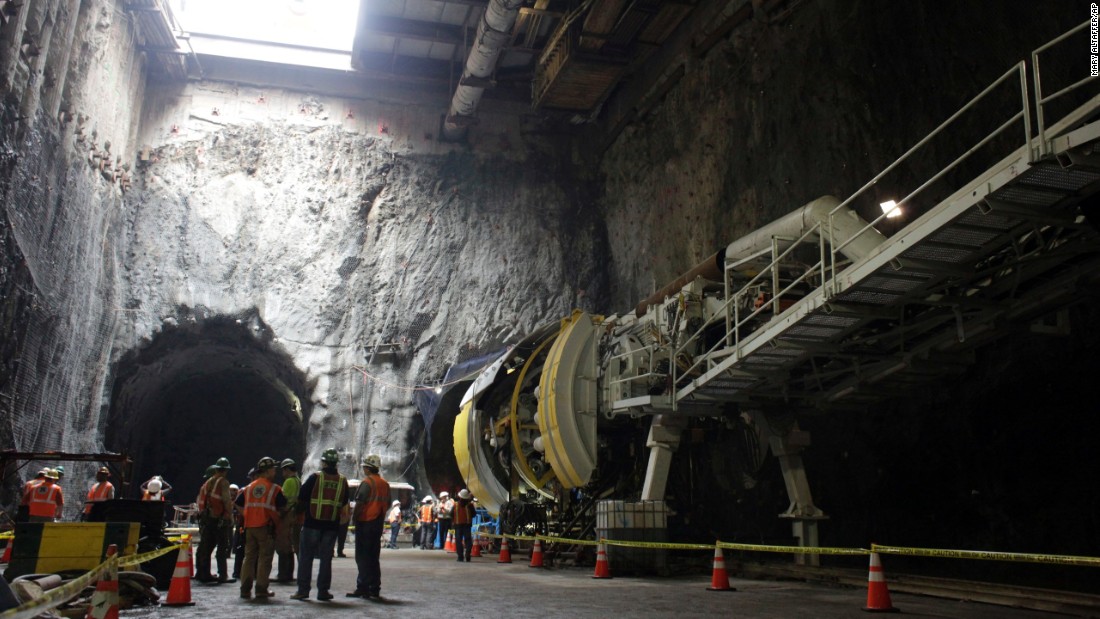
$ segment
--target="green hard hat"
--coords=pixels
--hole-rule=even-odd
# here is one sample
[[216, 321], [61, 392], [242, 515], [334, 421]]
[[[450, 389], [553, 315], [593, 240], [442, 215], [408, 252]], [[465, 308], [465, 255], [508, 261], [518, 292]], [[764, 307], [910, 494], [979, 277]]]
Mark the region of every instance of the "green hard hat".
[[227, 470], [231, 469], [230, 463], [228, 459], [224, 457], [218, 459], [214, 466], [214, 468], [220, 469]]
[[322, 463], [334, 464], [338, 462], [339, 456], [337, 450], [333, 448], [329, 448], [324, 451], [321, 457]]
[[206, 467], [204, 473], [203, 478], [206, 479], [210, 478], [214, 473], [217, 467], [213, 465]]
[[280, 468], [285, 468], [296, 469], [296, 464], [294, 460], [290, 458], [286, 458], [280, 463]]
[[262, 457], [258, 462], [256, 466], [256, 470], [260, 472], [275, 467], [276, 463], [274, 459], [270, 457]]
[[64, 466], [60, 465], [57, 466], [53, 469], [60, 475], [64, 475], [65, 471]]

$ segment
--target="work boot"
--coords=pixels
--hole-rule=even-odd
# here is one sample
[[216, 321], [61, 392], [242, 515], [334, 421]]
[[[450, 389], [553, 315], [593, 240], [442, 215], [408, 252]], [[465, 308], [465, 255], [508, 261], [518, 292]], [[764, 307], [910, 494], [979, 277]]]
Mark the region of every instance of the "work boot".
[[297, 600], [306, 600], [310, 597], [308, 593], [296, 592], [290, 596], [290, 599]]
[[346, 593], [346, 597], [351, 598], [360, 598], [367, 597], [366, 592], [357, 589], [353, 591]]
[[324, 592], [319, 592], [317, 595], [317, 599], [320, 601], [328, 601], [333, 599], [335, 597], [330, 593], [326, 591]]

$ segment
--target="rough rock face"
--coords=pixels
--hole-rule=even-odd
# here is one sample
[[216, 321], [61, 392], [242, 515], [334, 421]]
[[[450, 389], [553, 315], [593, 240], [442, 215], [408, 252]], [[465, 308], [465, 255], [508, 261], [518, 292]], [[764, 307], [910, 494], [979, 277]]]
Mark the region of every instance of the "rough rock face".
[[119, 331], [114, 350], [123, 351], [156, 334], [163, 324], [195, 319], [188, 308], [200, 308], [204, 316], [237, 316], [253, 311], [273, 336], [273, 347], [286, 352], [312, 385], [311, 392], [297, 394], [308, 400], [307, 462], [316, 462], [324, 448], [336, 446], [351, 459], [377, 451], [395, 478], [410, 470], [419, 436], [414, 427], [413, 389], [434, 387], [450, 364], [501, 345], [578, 304], [590, 305], [606, 287], [591, 264], [604, 239], [585, 190], [569, 180], [571, 172], [552, 157], [534, 153], [524, 160], [456, 151], [439, 155], [410, 153], [391, 134], [365, 135], [313, 116], [252, 120], [235, 119], [222, 112], [217, 125], [195, 122], [181, 129], [188, 136], [151, 149], [126, 213], [125, 303], [131, 320]]

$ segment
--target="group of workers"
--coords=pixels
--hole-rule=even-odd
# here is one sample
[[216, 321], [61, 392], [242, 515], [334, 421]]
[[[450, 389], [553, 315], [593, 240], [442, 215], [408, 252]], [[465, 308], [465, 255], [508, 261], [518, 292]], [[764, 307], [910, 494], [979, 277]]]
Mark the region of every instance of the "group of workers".
[[[64, 492], [60, 483], [66, 473], [63, 464], [52, 468], [43, 468], [30, 480], [25, 483], [16, 517], [16, 521], [41, 522], [53, 522], [61, 519], [64, 506]], [[116, 498], [116, 487], [109, 481], [111, 474], [107, 466], [102, 466], [96, 472], [95, 481], [88, 489], [80, 518], [84, 520], [91, 514], [94, 504]], [[159, 476], [155, 476], [141, 484], [142, 499], [149, 501], [163, 501], [172, 487]]]
[[[289, 597], [296, 600], [307, 600], [311, 595], [314, 560], [318, 561], [316, 600], [333, 600], [331, 563], [340, 533], [353, 520], [356, 532], [355, 552], [358, 574], [355, 588], [346, 597], [379, 598], [381, 589], [380, 554], [382, 530], [391, 507], [389, 483], [380, 475], [381, 457], [373, 454], [364, 457], [361, 463], [363, 475], [355, 496], [351, 496], [349, 481], [338, 470], [339, 455], [335, 449], [327, 449], [321, 455], [321, 470], [301, 481], [295, 461], [288, 458], [277, 464], [271, 457], [261, 458], [249, 473], [250, 483], [241, 489], [228, 482], [229, 460], [221, 457], [210, 469], [211, 474], [201, 487], [196, 503], [199, 510], [200, 543], [196, 559], [196, 579], [206, 582], [232, 582], [239, 572], [241, 599], [273, 597], [274, 593], [269, 587], [275, 552], [279, 554], [275, 582], [297, 582], [297, 591]], [[232, 578], [227, 574], [230, 546], [237, 546], [237, 559], [243, 563]], [[218, 575], [214, 576], [211, 569], [211, 553], [215, 553]], [[282, 474], [282, 485], [274, 483], [279, 470]], [[235, 545], [231, 540], [235, 530], [238, 541]], [[297, 558], [297, 575], [294, 579], [295, 554]]]
[[[274, 555], [279, 554], [275, 582], [298, 584], [292, 599], [305, 601], [311, 594], [314, 559], [318, 561], [316, 600], [331, 600], [332, 561], [338, 541], [341, 548], [351, 522], [355, 527], [356, 588], [345, 596], [355, 598], [380, 598], [381, 583], [380, 556], [383, 530], [388, 523], [391, 530], [388, 547], [395, 548], [403, 516], [399, 500], [390, 501], [390, 484], [380, 475], [381, 457], [372, 453], [361, 460], [363, 476], [353, 497], [347, 478], [338, 472], [339, 453], [329, 448], [321, 455], [321, 469], [302, 482], [295, 462], [288, 458], [277, 464], [271, 457], [262, 457], [248, 474], [249, 482], [243, 489], [227, 480], [231, 468], [228, 458], [220, 458], [209, 468], [196, 500], [201, 541], [195, 558], [196, 580], [208, 583], [228, 583], [240, 579], [240, 597], [245, 599], [273, 597], [269, 586]], [[454, 499], [442, 491], [438, 502], [425, 495], [417, 514], [419, 546], [423, 549], [433, 548], [436, 531], [443, 535], [453, 528], [458, 562], [470, 561], [475, 501], [470, 492], [463, 488]], [[21, 506], [29, 522], [51, 522], [60, 517], [64, 502], [60, 481], [65, 467], [46, 468], [25, 484]], [[88, 491], [82, 518], [88, 517], [95, 503], [116, 498], [108, 467], [100, 467]], [[142, 500], [163, 501], [172, 487], [158, 475], [141, 484]], [[229, 574], [228, 557], [231, 551], [237, 554], [233, 572]], [[211, 566], [211, 554], [216, 558], [216, 577]], [[282, 485], [275, 483], [277, 472], [282, 471]], [[299, 556], [295, 579], [295, 555]]]

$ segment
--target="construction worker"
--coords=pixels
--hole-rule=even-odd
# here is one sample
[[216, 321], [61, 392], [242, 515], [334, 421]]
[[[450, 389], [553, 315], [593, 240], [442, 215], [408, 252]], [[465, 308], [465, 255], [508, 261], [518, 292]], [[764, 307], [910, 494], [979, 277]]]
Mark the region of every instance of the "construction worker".
[[92, 511], [93, 503], [110, 500], [115, 498], [115, 489], [113, 485], [109, 480], [110, 474], [110, 470], [105, 466], [99, 468], [95, 476], [96, 482], [92, 484], [87, 494], [86, 500], [83, 512], [82, 519], [86, 520]]
[[320, 564], [317, 575], [317, 599], [321, 601], [331, 600], [333, 596], [330, 591], [332, 577], [331, 568], [334, 548], [341, 525], [341, 516], [347, 512], [350, 491], [347, 479], [339, 473], [337, 467], [339, 456], [335, 449], [326, 449], [321, 456], [322, 472], [312, 474], [301, 487], [296, 509], [304, 518], [301, 531], [297, 580], [297, 591], [290, 598], [297, 600], [308, 599], [311, 588], [313, 561], [316, 557]]
[[475, 509], [472, 503], [472, 496], [468, 489], [461, 489], [458, 494], [458, 499], [454, 506], [452, 513], [452, 518], [455, 531], [455, 549], [459, 562], [470, 562], [472, 547], [472, 524], [475, 513]]
[[53, 469], [57, 474], [57, 479], [56, 483], [60, 483], [63, 478], [64, 478], [65, 474], [65, 469], [63, 465], [58, 465]]
[[[197, 501], [199, 508], [200, 543], [195, 561], [196, 579], [203, 583], [215, 582], [219, 584], [235, 581], [229, 576], [228, 563], [233, 525], [233, 501], [227, 476], [231, 468], [229, 459], [222, 457], [213, 465], [214, 473], [201, 487]], [[212, 575], [210, 558], [215, 549], [218, 572], [217, 579]]]
[[435, 521], [433, 499], [429, 494], [428, 496], [423, 497], [418, 517], [421, 529], [421, 549], [431, 549], [434, 545], [434, 527]]
[[355, 556], [358, 572], [355, 590], [347, 594], [348, 597], [359, 597], [380, 599], [380, 562], [381, 536], [386, 512], [390, 499], [390, 485], [379, 473], [381, 465], [381, 456], [372, 453], [362, 460], [363, 476], [355, 498]]
[[447, 536], [451, 528], [452, 522], [452, 514], [454, 506], [454, 502], [450, 497], [448, 492], [444, 491], [439, 494], [440, 500], [437, 509], [437, 513], [438, 533], [440, 537], [440, 544], [445, 550]]
[[54, 469], [46, 469], [45, 479], [32, 489], [29, 501], [29, 522], [52, 522], [61, 515], [64, 503], [62, 488], [57, 484], [58, 474]]
[[282, 484], [282, 493], [287, 501], [287, 508], [281, 517], [281, 524], [276, 541], [276, 550], [278, 554], [277, 583], [287, 583], [294, 582], [295, 554], [299, 552], [299, 545], [301, 525], [301, 516], [295, 508], [299, 497], [301, 482], [297, 472], [297, 465], [293, 459], [287, 458], [282, 461], [280, 466], [284, 480]]
[[252, 581], [256, 581], [256, 598], [274, 597], [274, 592], [268, 588], [274, 550], [275, 531], [278, 525], [278, 512], [286, 507], [286, 499], [282, 495], [280, 487], [273, 482], [276, 472], [276, 463], [271, 457], [262, 457], [256, 465], [256, 479], [239, 494], [237, 504], [243, 511], [245, 534], [245, 556], [241, 574], [241, 599], [252, 599]]
[[[234, 524], [233, 541], [234, 567], [232, 577], [239, 579], [244, 557], [244, 548], [245, 536], [243, 514], [238, 501], [240, 494], [240, 488], [235, 484], [230, 484], [230, 492], [234, 502]], [[247, 477], [249, 484], [256, 479], [256, 470], [253, 468], [248, 471]]]
[[401, 528], [402, 516], [402, 512], [399, 500], [394, 500], [386, 517], [386, 521], [390, 527], [390, 540], [386, 547], [389, 549], [397, 549], [397, 537]]
[[32, 492], [36, 486], [44, 482], [46, 478], [47, 469], [43, 468], [37, 473], [35, 477], [27, 481], [24, 486], [20, 503], [17, 510], [15, 522], [24, 522], [28, 521], [29, 511], [29, 506]]
[[166, 494], [172, 490], [172, 486], [165, 481], [161, 476], [156, 475], [141, 484], [141, 489], [143, 493], [142, 498], [143, 501], [165, 501]]

